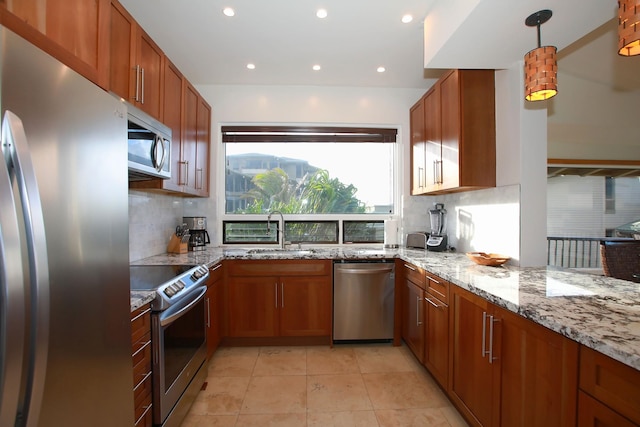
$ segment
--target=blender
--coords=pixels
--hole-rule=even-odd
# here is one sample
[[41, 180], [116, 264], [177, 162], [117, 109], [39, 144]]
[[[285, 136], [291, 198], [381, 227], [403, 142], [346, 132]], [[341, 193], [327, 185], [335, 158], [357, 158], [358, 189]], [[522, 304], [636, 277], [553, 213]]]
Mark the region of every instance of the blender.
[[430, 227], [431, 227], [428, 239], [426, 245], [428, 251], [445, 251], [447, 248], [447, 235], [445, 234], [446, 224], [446, 211], [443, 203], [435, 203], [434, 209], [429, 209], [430, 219]]

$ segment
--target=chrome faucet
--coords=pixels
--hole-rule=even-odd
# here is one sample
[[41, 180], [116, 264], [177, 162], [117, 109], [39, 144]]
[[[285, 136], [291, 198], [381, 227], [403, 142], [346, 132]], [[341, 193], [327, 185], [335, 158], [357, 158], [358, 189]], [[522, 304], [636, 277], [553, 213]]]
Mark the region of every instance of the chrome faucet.
[[[279, 241], [282, 249], [286, 248], [285, 247], [285, 227], [283, 214], [279, 211], [275, 210], [277, 211], [272, 211], [268, 214], [267, 221], [267, 233], [270, 233], [270, 223], [272, 215], [276, 213], [280, 215], [281, 223], [282, 224], [281, 229], [277, 225], [276, 229], [277, 237], [278, 237], [282, 238]], [[280, 236], [278, 236], [278, 231], [280, 234]]]

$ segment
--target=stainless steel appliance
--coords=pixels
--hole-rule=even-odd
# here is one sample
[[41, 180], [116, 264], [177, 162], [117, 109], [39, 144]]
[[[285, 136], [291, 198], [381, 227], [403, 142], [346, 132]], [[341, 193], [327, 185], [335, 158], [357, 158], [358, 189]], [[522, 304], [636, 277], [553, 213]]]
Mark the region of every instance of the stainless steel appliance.
[[206, 378], [206, 368], [204, 364], [206, 357], [206, 317], [205, 296], [207, 288], [206, 283], [209, 273], [206, 266], [147, 266], [130, 266], [131, 290], [155, 290], [156, 296], [151, 304], [152, 314], [152, 345], [153, 399], [152, 404], [153, 424], [165, 427], [179, 426], [193, 403]]
[[132, 374], [129, 273], [127, 152], [126, 145], [126, 105], [10, 31], [0, 26], [0, 63], [3, 160], [0, 164], [0, 426], [76, 427], [93, 426], [131, 426], [134, 421]]
[[333, 341], [353, 341], [358, 340], [381, 341], [388, 341], [393, 339], [394, 322], [394, 295], [395, 269], [393, 260], [376, 260], [357, 262], [350, 260], [334, 263], [334, 306]]
[[171, 177], [171, 129], [142, 111], [132, 106], [128, 106], [128, 164], [130, 181], [138, 181], [156, 178], [167, 179]]
[[206, 217], [183, 217], [183, 221], [187, 226], [190, 235], [188, 248], [192, 251], [200, 251], [206, 249], [206, 245], [210, 243], [209, 235], [206, 229], [207, 224]]
[[429, 210], [430, 218], [430, 224], [431, 228], [427, 242], [427, 250], [434, 251], [445, 251], [447, 248], [448, 240], [445, 232], [446, 228], [446, 211], [444, 208], [444, 204], [436, 203], [434, 209]]
[[424, 232], [413, 232], [407, 234], [406, 241], [406, 247], [408, 248], [427, 249], [427, 241], [430, 233]]

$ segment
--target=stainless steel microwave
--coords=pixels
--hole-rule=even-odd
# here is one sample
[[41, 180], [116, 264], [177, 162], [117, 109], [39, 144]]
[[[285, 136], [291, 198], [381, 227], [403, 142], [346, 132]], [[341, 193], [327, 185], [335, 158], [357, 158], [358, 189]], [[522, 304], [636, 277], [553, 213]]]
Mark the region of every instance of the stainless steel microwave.
[[128, 104], [128, 159], [129, 181], [137, 181], [158, 178], [167, 179], [171, 177], [171, 129], [142, 111]]

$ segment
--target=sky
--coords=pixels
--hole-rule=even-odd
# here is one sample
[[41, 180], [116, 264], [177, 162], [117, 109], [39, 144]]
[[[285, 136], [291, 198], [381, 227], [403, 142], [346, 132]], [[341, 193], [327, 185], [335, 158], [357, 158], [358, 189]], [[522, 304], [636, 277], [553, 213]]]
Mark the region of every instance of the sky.
[[313, 166], [328, 170], [331, 178], [337, 178], [346, 185], [353, 184], [358, 190], [356, 197], [368, 206], [393, 204], [391, 189], [393, 185], [393, 175], [391, 167], [393, 163], [393, 144], [363, 143], [307, 143], [303, 144], [289, 143], [243, 143], [241, 144], [226, 144], [227, 154], [262, 153], [279, 156], [306, 160]]

